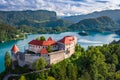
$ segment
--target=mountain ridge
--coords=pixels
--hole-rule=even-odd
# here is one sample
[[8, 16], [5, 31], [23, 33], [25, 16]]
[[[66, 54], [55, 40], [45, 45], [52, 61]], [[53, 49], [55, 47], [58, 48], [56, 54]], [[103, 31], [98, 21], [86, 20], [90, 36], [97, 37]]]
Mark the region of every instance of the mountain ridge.
[[91, 18], [82, 20], [77, 23], [74, 24], [68, 27], [73, 30], [85, 30], [92, 31], [90, 30], [95, 31], [101, 31], [99, 32], [104, 31], [117, 31], [115, 30], [120, 29], [119, 25], [110, 18], [106, 16], [101, 16], [103, 17]]
[[120, 9], [115, 9], [117, 10], [109, 10], [99, 11], [98, 13], [98, 11], [91, 13], [83, 15], [79, 15], [66, 17], [62, 17], [62, 19], [68, 20], [76, 23], [84, 19], [93, 18], [99, 17], [102, 16], [107, 16], [111, 18], [115, 21], [119, 23], [120, 25], [120, 17], [119, 19], [120, 15]]

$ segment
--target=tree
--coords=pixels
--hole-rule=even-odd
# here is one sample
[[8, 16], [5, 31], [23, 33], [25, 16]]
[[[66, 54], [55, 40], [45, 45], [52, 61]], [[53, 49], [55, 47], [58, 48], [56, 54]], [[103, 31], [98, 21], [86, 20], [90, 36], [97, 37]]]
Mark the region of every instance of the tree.
[[43, 36], [39, 36], [41, 37], [37, 37], [36, 40], [45, 41], [47, 39]]
[[23, 75], [22, 75], [19, 80], [26, 80], [25, 76]]
[[90, 74], [88, 72], [84, 72], [80, 78], [77, 80], [92, 80]]
[[51, 76], [48, 76], [47, 80], [55, 80], [55, 78]]
[[12, 60], [10, 56], [10, 53], [7, 51], [5, 54], [5, 65], [6, 69], [7, 69], [11, 68], [12, 64]]
[[49, 53], [52, 52], [52, 46], [48, 46], [47, 49], [47, 50]]
[[118, 56], [115, 54], [113, 54], [112, 57], [112, 63], [116, 65], [117, 63], [118, 65]]
[[116, 72], [115, 77], [116, 75], [116, 80], [120, 80], [120, 70]]
[[44, 69], [47, 64], [45, 59], [43, 58], [39, 58], [35, 63], [35, 68], [36, 70], [40, 70]]
[[77, 67], [70, 63], [67, 65], [67, 75], [69, 79], [73, 80], [77, 80]]

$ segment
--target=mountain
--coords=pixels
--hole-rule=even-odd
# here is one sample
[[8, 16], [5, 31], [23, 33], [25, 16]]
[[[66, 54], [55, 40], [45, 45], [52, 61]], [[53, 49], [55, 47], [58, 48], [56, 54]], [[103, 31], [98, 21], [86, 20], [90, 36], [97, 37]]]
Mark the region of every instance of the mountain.
[[34, 27], [56, 27], [60, 26], [61, 27], [70, 25], [71, 23], [65, 20], [59, 19], [58, 20], [56, 12], [53, 11], [41, 10], [34, 11], [28, 10], [24, 11], [0, 11], [0, 23], [3, 23], [14, 26], [20, 26], [24, 25]]
[[47, 21], [43, 22], [45, 21], [37, 22], [36, 22], [25, 20], [18, 22], [19, 23], [15, 25], [22, 26], [23, 25], [35, 27], [58, 27], [58, 26], [62, 27], [72, 25], [70, 24], [73, 24], [68, 21], [60, 19], [55, 19], [57, 20], [51, 20]]
[[81, 21], [70, 26], [69, 27], [70, 30], [86, 30], [99, 31], [114, 31], [118, 29], [120, 29], [119, 25], [115, 23], [112, 19], [106, 16], [100, 16], [102, 17], [92, 18], [81, 20]]
[[119, 23], [120, 23], [120, 10], [104, 10], [106, 11], [95, 12], [88, 14], [84, 15], [70, 16], [61, 18], [67, 20], [74, 22], [78, 22], [84, 19], [93, 18], [94, 18], [102, 16], [107, 16], [111, 18], [115, 21]]
[[28, 10], [24, 11], [0, 11], [0, 22], [8, 24], [15, 26], [16, 26], [32, 23], [40, 23], [52, 20], [57, 20], [56, 12], [44, 10], [30, 11], [32, 10]]

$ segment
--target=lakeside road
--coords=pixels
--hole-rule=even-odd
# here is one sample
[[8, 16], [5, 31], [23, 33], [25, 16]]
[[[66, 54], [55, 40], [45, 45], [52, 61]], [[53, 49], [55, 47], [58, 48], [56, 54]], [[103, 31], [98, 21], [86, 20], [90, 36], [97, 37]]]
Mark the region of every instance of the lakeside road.
[[35, 73], [39, 73], [43, 71], [49, 70], [51, 68], [44, 68], [46, 69], [35, 71], [33, 71], [21, 74], [8, 74], [4, 76], [3, 80], [7, 80], [11, 77], [17, 77], [18, 76], [31, 74]]

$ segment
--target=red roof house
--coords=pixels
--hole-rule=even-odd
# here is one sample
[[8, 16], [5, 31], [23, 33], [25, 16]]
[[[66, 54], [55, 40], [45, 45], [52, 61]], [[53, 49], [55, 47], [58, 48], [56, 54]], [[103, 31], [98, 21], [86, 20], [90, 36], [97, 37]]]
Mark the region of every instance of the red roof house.
[[55, 42], [50, 36], [47, 41], [34, 40], [31, 41], [27, 44], [37, 45], [42, 46], [46, 46], [55, 45], [56, 44], [56, 40]]
[[59, 42], [65, 44], [70, 44], [74, 41], [74, 37], [72, 36], [65, 36], [64, 38], [58, 41]]
[[40, 54], [48, 54], [48, 50], [47, 52], [46, 48], [42, 48], [40, 52]]

